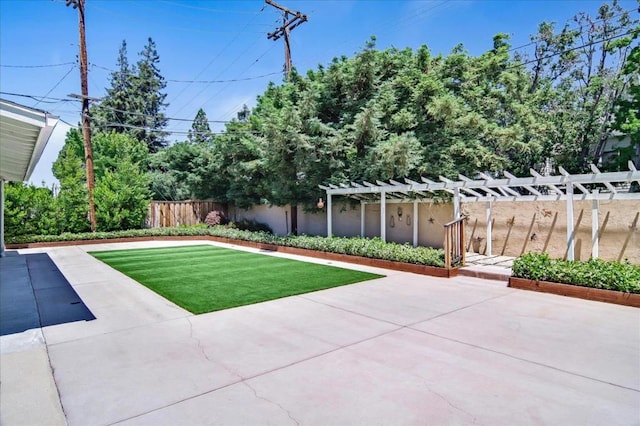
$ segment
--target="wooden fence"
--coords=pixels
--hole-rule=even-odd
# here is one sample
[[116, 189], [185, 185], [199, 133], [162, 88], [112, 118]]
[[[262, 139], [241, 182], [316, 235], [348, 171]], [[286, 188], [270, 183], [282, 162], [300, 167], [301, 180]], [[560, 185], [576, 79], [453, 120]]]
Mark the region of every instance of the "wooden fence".
[[214, 210], [222, 211], [226, 216], [227, 212], [227, 206], [223, 204], [211, 201], [195, 200], [190, 200], [186, 201], [152, 201], [149, 206], [149, 210], [147, 218], [147, 226], [151, 228], [169, 227], [185, 225], [194, 225], [204, 223], [207, 214]]

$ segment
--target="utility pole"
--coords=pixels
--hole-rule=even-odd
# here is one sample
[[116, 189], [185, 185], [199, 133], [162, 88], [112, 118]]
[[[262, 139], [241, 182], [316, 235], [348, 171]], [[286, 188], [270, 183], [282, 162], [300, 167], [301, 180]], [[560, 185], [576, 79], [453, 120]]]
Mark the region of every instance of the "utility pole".
[[72, 5], [74, 9], [78, 9], [79, 23], [79, 34], [80, 50], [79, 54], [81, 85], [82, 113], [83, 137], [84, 141], [87, 182], [87, 188], [89, 208], [88, 213], [92, 233], [96, 231], [97, 224], [95, 211], [94, 194], [94, 189], [95, 183], [92, 152], [91, 135], [89, 111], [89, 101], [87, 76], [88, 70], [88, 64], [86, 48], [85, 25], [85, 0], [66, 0], [66, 6]]
[[277, 40], [281, 37], [284, 37], [285, 51], [285, 63], [284, 67], [285, 75], [285, 80], [288, 80], [289, 75], [291, 68], [290, 32], [290, 31], [308, 20], [307, 16], [298, 11], [295, 12], [270, 0], [265, 0], [265, 3], [270, 5], [282, 11], [283, 13], [283, 25], [275, 29], [275, 31], [268, 34], [268, 39]]
[[[307, 21], [307, 16], [298, 11], [295, 12], [287, 8], [276, 3], [272, 0], [265, 0], [265, 3], [283, 11], [283, 25], [275, 29], [275, 31], [268, 34], [268, 39], [277, 40], [281, 37], [284, 37], [285, 53], [285, 63], [284, 65], [285, 81], [288, 81], [291, 68], [290, 32], [299, 25]], [[297, 204], [293, 203], [291, 205], [291, 232], [294, 236], [298, 234], [297, 223]]]

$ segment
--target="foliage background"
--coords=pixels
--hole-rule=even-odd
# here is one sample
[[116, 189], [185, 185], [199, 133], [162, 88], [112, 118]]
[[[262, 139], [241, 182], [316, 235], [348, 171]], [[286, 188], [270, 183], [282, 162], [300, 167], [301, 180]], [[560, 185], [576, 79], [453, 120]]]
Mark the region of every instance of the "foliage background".
[[[624, 169], [627, 160], [640, 154], [638, 121], [639, 27], [637, 14], [626, 12], [615, 1], [603, 4], [595, 17], [581, 12], [564, 25], [542, 22], [526, 53], [509, 45], [509, 35], [496, 33], [491, 50], [473, 57], [459, 44], [448, 55], [433, 55], [428, 47], [377, 50], [374, 36], [352, 57], [342, 56], [303, 74], [294, 70], [285, 82], [269, 84], [253, 109], [243, 108], [220, 135], [212, 134], [205, 110], [199, 110], [185, 140], [168, 143], [165, 82], [160, 70], [160, 57], [155, 43], [150, 37], [133, 64], [129, 63], [126, 40], [121, 44], [105, 97], [91, 109], [96, 177], [96, 201], [99, 230], [129, 229], [142, 226], [148, 200], [210, 199], [243, 207], [264, 203], [312, 209], [321, 193], [318, 184], [443, 176], [456, 179], [459, 173], [472, 177], [479, 171], [499, 175], [505, 170], [525, 176], [531, 168], [543, 171], [548, 164], [561, 165], [570, 172], [582, 172], [593, 162], [599, 165], [606, 141], [615, 130], [631, 136], [632, 144], [609, 164], [600, 164], [601, 169]], [[50, 195], [23, 185], [13, 185], [7, 220], [11, 225], [7, 235], [18, 233], [82, 232], [87, 230], [83, 143], [79, 131], [71, 130], [53, 168], [61, 188]]]

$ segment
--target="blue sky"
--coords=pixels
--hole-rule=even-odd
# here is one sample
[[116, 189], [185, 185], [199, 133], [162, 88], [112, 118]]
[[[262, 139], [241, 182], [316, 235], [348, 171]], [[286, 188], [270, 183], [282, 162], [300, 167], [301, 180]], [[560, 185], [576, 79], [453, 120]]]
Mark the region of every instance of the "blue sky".
[[[135, 63], [149, 36], [155, 40], [160, 58], [160, 69], [167, 82], [168, 117], [187, 120], [169, 120], [168, 130], [175, 132], [169, 140], [183, 140], [198, 109], [203, 108], [210, 120], [230, 120], [244, 103], [253, 106], [257, 95], [263, 92], [269, 81], [281, 82], [283, 63], [283, 42], [268, 40], [267, 33], [274, 30], [281, 20], [281, 12], [259, 0], [231, 1], [136, 0], [86, 0], [86, 22], [90, 96], [103, 97], [122, 39], [127, 41], [130, 62]], [[373, 34], [377, 37], [377, 47], [416, 48], [424, 43], [435, 53], [446, 53], [461, 42], [473, 56], [491, 48], [493, 35], [500, 32], [510, 34], [513, 47], [526, 45], [542, 21], [555, 21], [561, 26], [580, 11], [595, 15], [602, 1], [580, 0], [454, 0], [398, 1], [372, 0], [328, 1], [277, 0], [280, 4], [308, 15], [309, 20], [291, 32], [293, 65], [301, 72], [330, 62], [332, 58], [356, 53]], [[65, 0], [0, 0], [0, 92], [0, 97], [49, 111], [75, 126], [80, 116], [80, 103], [66, 98], [69, 93], [80, 93], [79, 68], [75, 63], [78, 52], [78, 30], [77, 11], [65, 6]], [[50, 169], [64, 141], [67, 125], [60, 123], [31, 179], [35, 184], [55, 182]], [[637, 10], [637, 0], [620, 1], [626, 10]], [[222, 83], [184, 83], [183, 80], [226, 81]], [[33, 95], [36, 99], [6, 94]], [[221, 129], [220, 125], [212, 125], [215, 131]]]

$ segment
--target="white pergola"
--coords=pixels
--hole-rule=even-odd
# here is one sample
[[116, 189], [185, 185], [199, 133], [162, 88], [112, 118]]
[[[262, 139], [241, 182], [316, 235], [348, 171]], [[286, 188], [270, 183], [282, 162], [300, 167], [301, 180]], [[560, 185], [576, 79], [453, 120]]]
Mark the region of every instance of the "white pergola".
[[29, 179], [58, 121], [58, 117], [37, 109], [27, 107], [0, 98], [0, 256], [4, 255], [4, 182], [9, 181], [25, 181]]
[[633, 181], [640, 183], [640, 173], [630, 160], [627, 171], [615, 172], [601, 172], [595, 165], [591, 165], [591, 173], [583, 174], [570, 174], [560, 166], [558, 175], [544, 176], [531, 168], [529, 177], [517, 177], [508, 172], [504, 172], [504, 178], [494, 178], [487, 173], [479, 173], [477, 179], [472, 179], [460, 174], [456, 181], [440, 176], [438, 182], [423, 178], [419, 182], [404, 178], [404, 183], [392, 180], [388, 182], [378, 181], [374, 184], [367, 182], [358, 183], [352, 182], [335, 185], [319, 186], [326, 192], [327, 206], [327, 235], [332, 236], [332, 196], [344, 196], [361, 202], [361, 235], [364, 236], [365, 204], [380, 204], [380, 238], [386, 241], [386, 203], [413, 203], [413, 245], [418, 246], [418, 204], [443, 193], [452, 198], [454, 209], [454, 219], [460, 218], [460, 203], [486, 203], [487, 236], [487, 254], [491, 256], [491, 216], [493, 202], [565, 201], [567, 214], [567, 259], [574, 260], [574, 224], [573, 201], [592, 200], [592, 257], [598, 257], [599, 232], [599, 200], [640, 200], [640, 192], [630, 192]]

